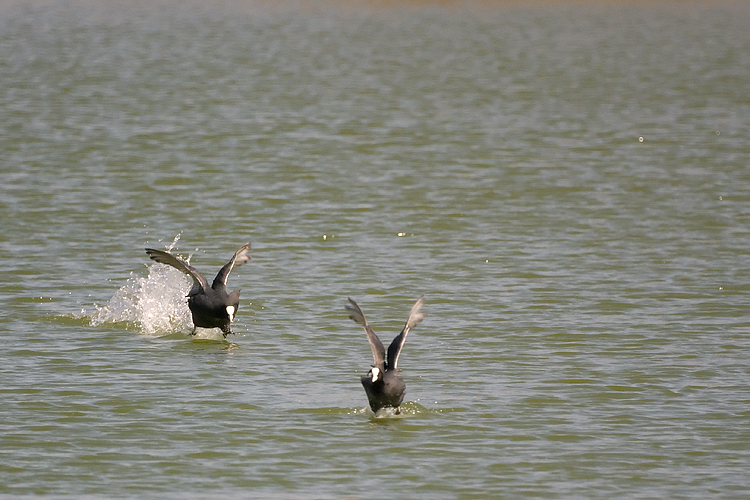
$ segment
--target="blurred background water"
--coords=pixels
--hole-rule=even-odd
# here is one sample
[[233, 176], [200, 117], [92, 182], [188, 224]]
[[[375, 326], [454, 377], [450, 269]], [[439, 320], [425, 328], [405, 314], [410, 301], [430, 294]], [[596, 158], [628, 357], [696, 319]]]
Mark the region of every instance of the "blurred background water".
[[[742, 498], [750, 488], [749, 233], [750, 215], [750, 8], [743, 2], [288, 2], [69, 1], [5, 1], [0, 7], [0, 291], [0, 496], [62, 498], [522, 498]], [[208, 330], [191, 339], [185, 277], [148, 261], [143, 247], [171, 248], [211, 277], [244, 241], [253, 241], [253, 260], [233, 272], [228, 283], [243, 292], [232, 338]], [[343, 311], [347, 295], [357, 300], [385, 343], [398, 333], [414, 300], [425, 294], [426, 320], [409, 335], [399, 363], [407, 386], [404, 416], [374, 417], [358, 380], [372, 358], [364, 333]]]

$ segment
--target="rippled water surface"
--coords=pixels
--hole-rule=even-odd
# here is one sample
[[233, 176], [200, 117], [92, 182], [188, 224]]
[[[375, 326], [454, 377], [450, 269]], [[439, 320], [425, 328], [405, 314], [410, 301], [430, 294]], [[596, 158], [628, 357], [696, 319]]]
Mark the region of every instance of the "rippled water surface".
[[[750, 489], [750, 330], [748, 250], [750, 242], [750, 7], [738, 2], [369, 3], [115, 2], [4, 2], [0, 8], [0, 291], [0, 496], [60, 498], [458, 498], [742, 498]], [[170, 248], [211, 277], [245, 241], [253, 241], [252, 261], [233, 271], [228, 284], [243, 291], [233, 337], [205, 329], [191, 339], [185, 276], [148, 260], [143, 247]], [[364, 332], [343, 310], [348, 295], [357, 300], [386, 343], [398, 333], [414, 300], [425, 294], [427, 319], [410, 333], [399, 363], [408, 388], [402, 415], [372, 415], [359, 381], [372, 360]]]

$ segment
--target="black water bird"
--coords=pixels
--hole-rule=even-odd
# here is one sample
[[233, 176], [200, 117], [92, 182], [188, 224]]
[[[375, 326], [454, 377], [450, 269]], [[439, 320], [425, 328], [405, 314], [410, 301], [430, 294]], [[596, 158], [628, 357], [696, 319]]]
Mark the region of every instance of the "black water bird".
[[401, 332], [394, 339], [386, 352], [383, 345], [368, 323], [361, 309], [354, 300], [348, 298], [349, 303], [344, 306], [350, 314], [350, 318], [364, 327], [373, 355], [373, 365], [367, 375], [360, 379], [367, 395], [371, 409], [376, 412], [382, 408], [391, 407], [396, 408], [396, 413], [400, 413], [400, 406], [404, 398], [405, 390], [405, 384], [402, 378], [398, 375], [397, 362], [408, 332], [422, 321], [425, 315], [421, 310], [424, 304], [424, 298], [420, 297], [415, 303]]
[[229, 262], [223, 266], [216, 276], [210, 287], [205, 277], [196, 269], [180, 258], [165, 251], [146, 248], [146, 252], [151, 259], [159, 263], [171, 266], [193, 278], [194, 282], [192, 287], [187, 296], [194, 326], [191, 335], [195, 335], [196, 327], [207, 328], [220, 328], [225, 338], [229, 334], [233, 334], [230, 325], [238, 309], [240, 293], [239, 289], [227, 294], [226, 287], [227, 278], [234, 267], [239, 266], [250, 260], [250, 243], [248, 242], [237, 250]]

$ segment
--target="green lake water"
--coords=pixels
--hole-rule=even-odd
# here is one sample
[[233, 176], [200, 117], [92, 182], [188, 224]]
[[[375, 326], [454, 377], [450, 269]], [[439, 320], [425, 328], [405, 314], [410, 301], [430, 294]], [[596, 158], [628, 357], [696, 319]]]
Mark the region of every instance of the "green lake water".
[[[744, 2], [287, 2], [69, 1], [0, 3], [0, 498], [241, 499], [745, 498], [750, 488], [750, 8]], [[243, 291], [231, 337], [207, 329], [191, 339], [185, 276], [150, 262], [143, 248], [170, 248], [211, 277], [245, 241], [252, 241], [252, 261], [232, 272], [228, 284]], [[424, 293], [426, 319], [410, 333], [398, 363], [407, 386], [403, 415], [373, 415], [359, 381], [373, 359], [364, 332], [343, 310], [348, 296], [356, 300], [386, 344], [399, 332], [414, 301]]]

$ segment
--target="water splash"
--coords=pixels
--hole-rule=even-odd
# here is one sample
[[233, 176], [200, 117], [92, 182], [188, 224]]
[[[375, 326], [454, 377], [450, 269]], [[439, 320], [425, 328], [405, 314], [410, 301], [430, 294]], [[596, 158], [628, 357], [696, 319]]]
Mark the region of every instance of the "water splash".
[[[123, 323], [138, 328], [144, 334], [157, 336], [192, 329], [192, 321], [186, 297], [192, 283], [186, 275], [167, 265], [155, 263], [148, 267], [148, 274], [145, 278], [132, 273], [126, 284], [121, 287], [104, 306], [95, 306], [96, 312], [90, 318], [91, 325], [96, 326], [109, 323]], [[165, 248], [169, 251], [175, 247], [180, 235], [177, 235], [174, 241]]]

